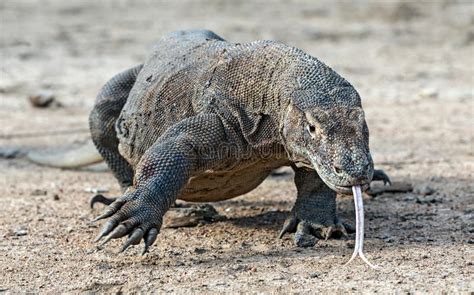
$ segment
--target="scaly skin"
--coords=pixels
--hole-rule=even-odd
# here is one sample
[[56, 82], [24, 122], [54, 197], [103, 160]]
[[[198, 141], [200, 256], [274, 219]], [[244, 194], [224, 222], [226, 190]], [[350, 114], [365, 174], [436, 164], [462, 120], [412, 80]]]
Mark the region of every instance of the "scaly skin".
[[367, 187], [371, 180], [389, 180], [382, 171], [374, 170], [368, 146], [369, 135], [359, 95], [349, 83], [324, 64], [298, 49], [274, 41], [258, 41], [246, 44], [231, 44], [209, 31], [182, 31], [169, 34], [161, 39], [144, 65], [136, 67], [118, 75], [105, 85], [100, 94], [90, 117], [91, 132], [96, 146], [125, 190], [124, 194], [112, 203], [96, 220], [109, 218], [96, 240], [107, 236], [104, 242], [129, 235], [121, 250], [145, 240], [145, 253], [158, 236], [164, 215], [177, 198], [189, 201], [217, 201], [241, 195], [258, 186], [274, 168], [299, 163], [309, 168], [295, 168], [295, 181], [298, 191], [297, 201], [281, 234], [296, 231], [295, 243], [300, 246], [313, 246], [317, 238], [344, 234], [346, 230], [336, 215], [335, 193], [350, 193], [350, 186], [357, 185]]
[[91, 113], [89, 118], [91, 134], [92, 139], [102, 157], [103, 157], [113, 172], [123, 190], [127, 188], [132, 184], [133, 176], [133, 170], [129, 163], [118, 153], [118, 140], [115, 128], [115, 123], [121, 111], [127, 100], [129, 94], [136, 80], [136, 78], [143, 66], [140, 65], [116, 75], [103, 87], [96, 100], [95, 106]]
[[345, 227], [339, 220], [336, 214], [336, 192], [332, 190], [321, 180], [316, 171], [304, 168], [298, 168], [294, 167], [295, 173], [295, 182], [298, 192], [296, 201], [289, 217], [286, 221], [283, 229], [280, 234], [280, 239], [286, 232], [295, 232], [295, 241], [296, 245], [301, 247], [314, 246], [318, 238], [326, 239], [333, 235], [339, 237], [343, 235], [347, 235]]

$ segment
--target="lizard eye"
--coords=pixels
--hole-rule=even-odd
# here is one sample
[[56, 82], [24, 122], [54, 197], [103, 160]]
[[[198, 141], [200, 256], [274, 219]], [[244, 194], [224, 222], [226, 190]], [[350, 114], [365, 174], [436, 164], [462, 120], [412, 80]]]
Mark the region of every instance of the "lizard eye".
[[312, 135], [314, 135], [316, 129], [315, 126], [311, 125], [307, 125], [306, 127], [308, 132]]

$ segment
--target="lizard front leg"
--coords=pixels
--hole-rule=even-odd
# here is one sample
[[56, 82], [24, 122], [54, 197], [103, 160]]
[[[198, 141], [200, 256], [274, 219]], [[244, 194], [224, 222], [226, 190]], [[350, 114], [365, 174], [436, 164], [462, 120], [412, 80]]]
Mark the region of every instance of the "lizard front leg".
[[[297, 189], [297, 198], [294, 206], [279, 235], [280, 239], [286, 232], [295, 232], [294, 240], [296, 245], [300, 247], [309, 247], [314, 246], [318, 239], [326, 239], [332, 236], [340, 237], [347, 234], [345, 227], [336, 215], [336, 193], [327, 186], [321, 179], [315, 171], [305, 168], [295, 168], [295, 182]], [[348, 226], [347, 230], [352, 230]]]
[[[336, 213], [336, 193], [327, 186], [321, 179], [316, 171], [305, 168], [298, 168], [294, 167], [295, 173], [295, 184], [298, 192], [296, 201], [290, 215], [287, 219], [279, 236], [281, 238], [286, 232], [295, 232], [294, 240], [296, 245], [300, 247], [309, 247], [314, 246], [318, 238], [340, 237], [347, 235], [347, 232], [354, 232], [354, 228], [346, 223], [342, 223]], [[383, 170], [375, 170], [372, 181], [382, 181], [386, 184], [391, 184], [390, 179]]]
[[97, 241], [106, 236], [104, 244], [113, 239], [121, 238], [128, 235], [127, 239], [120, 250], [123, 251], [133, 244], [138, 244], [143, 239], [145, 244], [144, 254], [156, 239], [161, 227], [164, 215], [177, 198], [181, 190], [187, 183], [190, 177], [194, 174], [214, 166], [218, 162], [222, 160], [218, 149], [226, 139], [224, 128], [219, 118], [214, 115], [199, 115], [182, 121], [169, 129], [142, 157], [137, 167], [133, 185], [127, 189], [123, 196], [119, 198], [108, 207], [104, 213], [94, 220], [110, 218], [104, 226], [95, 241]]

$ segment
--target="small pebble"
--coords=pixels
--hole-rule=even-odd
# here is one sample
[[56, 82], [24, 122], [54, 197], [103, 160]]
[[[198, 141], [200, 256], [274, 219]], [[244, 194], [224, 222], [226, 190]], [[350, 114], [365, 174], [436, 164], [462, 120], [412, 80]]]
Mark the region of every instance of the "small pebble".
[[434, 99], [438, 98], [439, 94], [438, 90], [435, 88], [424, 88], [419, 92], [418, 97], [422, 99]]
[[384, 242], [388, 243], [392, 243], [396, 241], [395, 240], [394, 238], [389, 238], [391, 237], [383, 239], [384, 241]]
[[406, 202], [413, 201], [415, 200], [415, 196], [409, 194], [407, 195], [403, 198], [403, 201], [408, 201]]
[[311, 278], [318, 278], [319, 276], [319, 274], [315, 272], [313, 273], [312, 273], [308, 276]]
[[14, 231], [14, 235], [17, 236], [24, 236], [28, 234], [27, 230], [25, 229], [18, 229]]
[[[45, 108], [51, 106], [55, 100], [55, 95], [50, 91], [42, 90], [35, 94], [33, 94], [29, 96], [29, 100], [32, 106], [38, 108]], [[58, 103], [55, 104], [58, 105]]]
[[94, 194], [101, 193], [107, 193], [109, 190], [106, 188], [87, 188], [83, 190], [88, 193], [96, 193]]
[[202, 254], [206, 252], [206, 249], [202, 248], [196, 248], [195, 247], [194, 252], [198, 254]]
[[422, 186], [415, 188], [414, 191], [417, 194], [423, 195], [424, 196], [431, 195], [435, 193], [435, 189], [428, 185], [422, 185]]
[[18, 157], [20, 154], [20, 150], [16, 148], [10, 147], [0, 147], [0, 158], [11, 159]]
[[47, 191], [46, 190], [36, 189], [30, 194], [33, 196], [43, 196], [47, 195]]

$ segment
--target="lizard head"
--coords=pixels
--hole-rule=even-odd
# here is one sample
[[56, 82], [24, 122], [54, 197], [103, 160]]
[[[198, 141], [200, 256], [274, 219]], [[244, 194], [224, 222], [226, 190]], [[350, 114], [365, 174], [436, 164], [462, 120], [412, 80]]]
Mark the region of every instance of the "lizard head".
[[290, 155], [290, 160], [315, 169], [323, 181], [332, 189], [340, 193], [351, 194], [351, 186], [358, 185], [367, 188], [373, 175], [373, 163], [369, 149], [369, 133], [359, 95], [351, 85], [345, 85], [324, 93], [319, 92], [315, 89], [298, 90], [291, 95], [290, 103], [283, 119], [282, 134], [286, 148]]

